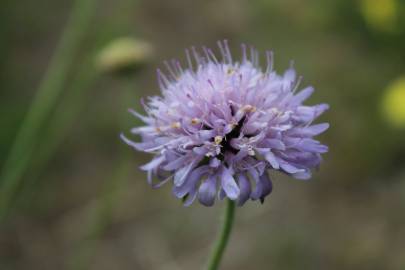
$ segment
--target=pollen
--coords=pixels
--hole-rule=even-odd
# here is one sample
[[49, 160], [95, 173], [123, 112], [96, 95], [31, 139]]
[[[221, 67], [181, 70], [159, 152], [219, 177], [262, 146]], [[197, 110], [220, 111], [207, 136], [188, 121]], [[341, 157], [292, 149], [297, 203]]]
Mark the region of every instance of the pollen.
[[201, 120], [197, 118], [192, 118], [191, 120], [191, 124], [195, 125], [201, 123]]
[[223, 139], [223, 137], [221, 136], [215, 136], [214, 140], [215, 144], [219, 145], [222, 141]]
[[258, 109], [257, 108], [253, 106], [248, 104], [249, 105], [246, 105], [242, 107], [242, 111], [246, 113], [253, 112], [254, 112]]
[[173, 122], [171, 125], [172, 128], [180, 128], [181, 126], [180, 122]]

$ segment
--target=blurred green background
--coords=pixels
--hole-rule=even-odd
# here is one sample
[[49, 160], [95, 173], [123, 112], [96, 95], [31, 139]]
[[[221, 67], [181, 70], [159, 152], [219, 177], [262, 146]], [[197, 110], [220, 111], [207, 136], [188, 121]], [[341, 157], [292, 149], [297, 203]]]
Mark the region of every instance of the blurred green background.
[[[126, 112], [129, 107], [141, 111], [140, 98], [159, 93], [154, 71], [166, 59], [174, 58], [184, 59], [184, 49], [192, 45], [216, 47], [216, 40], [227, 38], [236, 56], [241, 42], [255, 45], [259, 50], [272, 49], [275, 54], [275, 67], [281, 73], [293, 59], [298, 73], [304, 75], [303, 86], [312, 84], [317, 90], [307, 103], [327, 102], [332, 108], [319, 120], [330, 122], [332, 127], [319, 139], [331, 148], [320, 169], [309, 182], [297, 181], [273, 172], [274, 192], [263, 205], [251, 202], [237, 210], [235, 227], [221, 269], [336, 269], [405, 270], [405, 81], [405, 2], [398, 0], [273, 0], [248, 1], [244, 0], [137, 0], [57, 0], [2, 0], [0, 15], [0, 166], [3, 170], [0, 185], [0, 269], [98, 269], [201, 269], [217, 231], [218, 218], [224, 203], [208, 209], [196, 203], [186, 209], [171, 194], [169, 185], [154, 191], [146, 184], [146, 175], [137, 168], [151, 157], [133, 151], [119, 140], [119, 133], [141, 123]], [[116, 41], [124, 37], [147, 42], [154, 53], [124, 42], [128, 54], [105, 52]], [[100, 61], [100, 52], [123, 60], [118, 62]], [[134, 63], [135, 67], [117, 72], [117, 66]], [[28, 123], [35, 132], [20, 129]], [[13, 151], [17, 153], [11, 162], [9, 154]], [[17, 170], [21, 175], [8, 178]]]

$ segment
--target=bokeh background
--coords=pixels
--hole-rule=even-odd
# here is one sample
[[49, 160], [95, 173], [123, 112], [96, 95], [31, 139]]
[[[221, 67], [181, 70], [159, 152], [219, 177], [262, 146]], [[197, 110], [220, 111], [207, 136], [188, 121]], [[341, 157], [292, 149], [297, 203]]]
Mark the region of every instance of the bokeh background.
[[[119, 133], [141, 123], [126, 112], [129, 107], [141, 111], [140, 98], [159, 93], [154, 72], [166, 58], [184, 59], [184, 49], [192, 45], [216, 47], [216, 40], [227, 38], [236, 56], [241, 42], [255, 45], [259, 50], [272, 49], [275, 54], [275, 66], [281, 73], [293, 59], [298, 73], [304, 76], [302, 86], [313, 85], [317, 90], [308, 103], [327, 102], [332, 108], [319, 120], [330, 122], [332, 127], [319, 139], [331, 147], [320, 169], [311, 181], [297, 181], [273, 172], [274, 190], [263, 205], [251, 202], [237, 210], [235, 227], [221, 269], [314, 269], [405, 270], [405, 116], [405, 2], [398, 0], [272, 0], [249, 1], [245, 0], [79, 0], [75, 1], [59, 0], [2, 0], [0, 12], [0, 164], [2, 171], [0, 181], [0, 269], [52, 270], [57, 269], [166, 269], [202, 269], [216, 234], [223, 203], [207, 208], [196, 203], [186, 209], [170, 193], [170, 184], [154, 191], [146, 184], [146, 175], [137, 168], [151, 157], [133, 151], [119, 140]], [[9, 154], [18, 151], [13, 160]]]

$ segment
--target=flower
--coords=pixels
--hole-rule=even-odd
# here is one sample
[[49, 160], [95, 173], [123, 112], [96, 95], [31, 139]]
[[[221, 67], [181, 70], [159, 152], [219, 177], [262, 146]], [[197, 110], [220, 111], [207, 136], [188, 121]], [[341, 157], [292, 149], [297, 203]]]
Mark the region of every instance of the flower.
[[[157, 70], [162, 96], [149, 97], [147, 104], [143, 103], [147, 117], [131, 110], [132, 114], [144, 122], [145, 126], [133, 128], [130, 132], [141, 136], [143, 142], [137, 143], [122, 135], [120, 136], [127, 144], [140, 151], [155, 154], [154, 159], [140, 168], [148, 172], [148, 182], [154, 187], [159, 187], [169, 181], [173, 181], [173, 195], [183, 199], [185, 205], [189, 205], [197, 198], [204, 206], [212, 206], [217, 196], [221, 199], [226, 197], [242, 205], [249, 199], [262, 201], [272, 190], [272, 184], [267, 171], [272, 170], [280, 171], [298, 179], [308, 179], [311, 175], [311, 169], [318, 167], [321, 161], [321, 154], [327, 152], [328, 148], [312, 138], [329, 128], [328, 123], [314, 124], [311, 123], [329, 107], [326, 103], [308, 107], [301, 104], [313, 93], [313, 87], [308, 87], [297, 93], [300, 79], [297, 80], [295, 71], [292, 66], [282, 75], [278, 75], [273, 69], [273, 54], [266, 51], [267, 69], [262, 71], [259, 65], [259, 53], [252, 47], [248, 48], [242, 44], [242, 58], [240, 62], [233, 60], [227, 42], [217, 42], [223, 59], [219, 60], [210, 49], [203, 47], [201, 53], [194, 48], [187, 50], [188, 68], [184, 70], [178, 61], [166, 62], [168, 76]], [[153, 175], [160, 180], [156, 183], [152, 183]]]

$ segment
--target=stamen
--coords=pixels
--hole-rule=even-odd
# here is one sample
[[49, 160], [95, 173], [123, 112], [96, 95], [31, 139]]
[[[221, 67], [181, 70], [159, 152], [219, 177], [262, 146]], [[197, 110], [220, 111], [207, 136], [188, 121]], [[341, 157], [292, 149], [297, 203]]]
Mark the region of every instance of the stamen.
[[250, 105], [246, 105], [242, 107], [241, 110], [246, 113], [253, 112], [254, 112], [258, 109], [254, 106]]
[[272, 72], [273, 71], [274, 57], [273, 52], [271, 51], [266, 51], [266, 55], [267, 65], [266, 72], [267, 74]]
[[187, 48], [185, 51], [186, 53], [186, 57], [188, 65], [190, 70], [193, 70], [192, 60], [191, 59], [190, 52]]
[[201, 120], [197, 118], [192, 118], [191, 120], [191, 124], [196, 125], [196, 124], [200, 124], [201, 122]]
[[292, 92], [294, 95], [296, 91], [297, 91], [300, 84], [303, 78], [302, 76], [299, 76], [298, 80], [297, 80], [295, 85], [292, 91]]
[[229, 75], [232, 75], [235, 71], [233, 68], [229, 68], [227, 71], [228, 76]]
[[180, 122], [173, 122], [171, 125], [172, 128], [180, 128], [181, 126]]
[[163, 62], [167, 70], [172, 77], [172, 78], [176, 80], [178, 77], [173, 69], [173, 68], [169, 63], [168, 61], [165, 61]]
[[246, 45], [245, 44], [241, 44], [242, 52], [242, 63], [246, 63], [247, 61]]
[[255, 49], [251, 44], [250, 49], [250, 61], [254, 67], [255, 65]]
[[224, 45], [224, 49], [229, 63], [231, 64], [232, 62], [232, 56], [229, 48], [228, 41], [226, 40], [223, 41]]
[[165, 75], [160, 69], [157, 69], [157, 72], [158, 82], [161, 88], [162, 89], [166, 88], [170, 85], [170, 81], [169, 80]]
[[204, 61], [203, 61], [201, 56], [198, 53], [195, 47], [194, 46], [190, 49], [192, 49], [192, 52], [194, 57], [197, 64], [197, 69], [198, 67], [199, 66], [200, 66], [204, 64]]
[[208, 48], [207, 51], [213, 61], [217, 64], [219, 64], [219, 62], [216, 57], [212, 50]]

